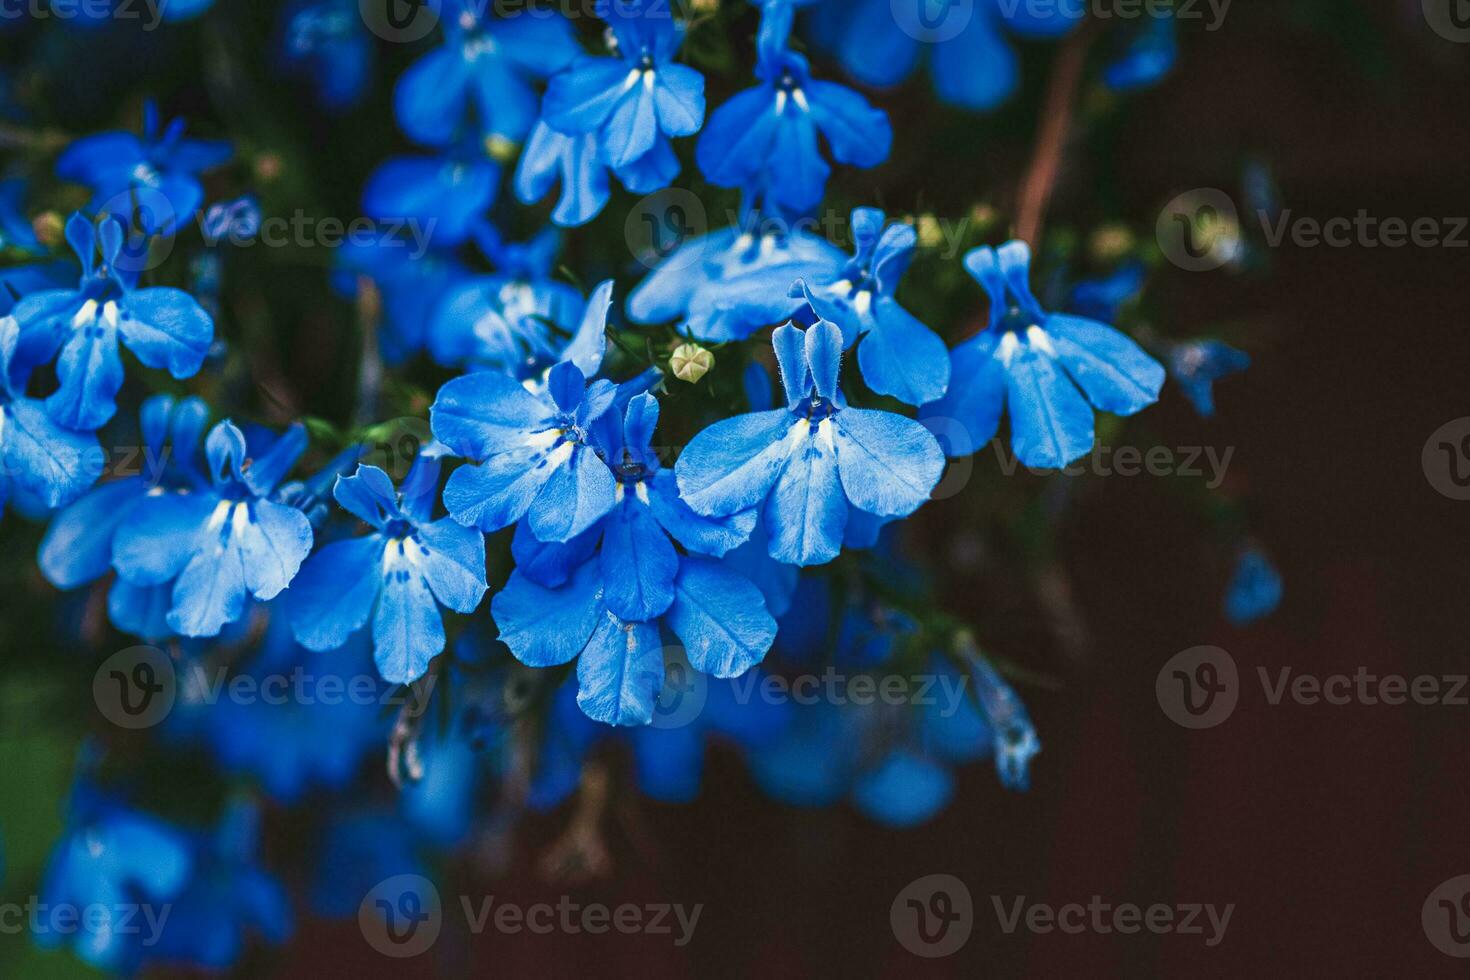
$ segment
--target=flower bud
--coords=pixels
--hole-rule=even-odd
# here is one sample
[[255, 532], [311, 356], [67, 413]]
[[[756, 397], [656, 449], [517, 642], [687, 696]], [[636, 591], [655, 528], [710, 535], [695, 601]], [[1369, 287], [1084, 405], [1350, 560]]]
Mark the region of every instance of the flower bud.
[[672, 373], [679, 379], [689, 383], [697, 383], [713, 368], [715, 361], [712, 352], [696, 344], [687, 343], [679, 346], [673, 351], [669, 362]]

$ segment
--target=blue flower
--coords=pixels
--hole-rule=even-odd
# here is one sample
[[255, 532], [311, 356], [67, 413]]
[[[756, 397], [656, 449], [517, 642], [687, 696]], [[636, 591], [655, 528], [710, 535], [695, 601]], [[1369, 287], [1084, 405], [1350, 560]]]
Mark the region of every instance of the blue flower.
[[123, 131], [107, 132], [78, 139], [62, 153], [56, 164], [57, 177], [88, 186], [94, 193], [92, 209], [119, 212], [115, 198], [124, 194], [135, 199], [144, 229], [170, 235], [181, 222], [189, 222], [204, 200], [204, 191], [197, 175], [227, 163], [233, 154], [228, 142], [184, 138], [184, 120], [176, 119], [162, 132], [155, 103], [146, 104], [142, 137]]
[[909, 405], [920, 405], [939, 400], [949, 388], [951, 373], [950, 357], [941, 338], [896, 302], [895, 292], [918, 244], [915, 230], [907, 224], [884, 226], [886, 214], [874, 208], [857, 208], [851, 215], [856, 253], [836, 279], [808, 284], [803, 295], [817, 316], [840, 327], [845, 348], [860, 341], [857, 358], [865, 381], [874, 392], [892, 396]]
[[340, 647], [372, 618], [376, 660], [380, 674], [391, 683], [410, 683], [424, 674], [430, 660], [444, 649], [445, 637], [439, 603], [459, 613], [472, 613], [486, 592], [484, 535], [447, 517], [431, 521], [439, 463], [421, 455], [410, 472], [404, 493], [397, 492], [387, 474], [376, 466], [360, 466], [354, 476], [338, 479], [334, 493], [339, 504], [374, 529], [369, 535], [337, 541], [322, 547], [306, 561], [285, 599], [296, 639], [306, 648], [322, 652]]
[[1067, 305], [1069, 312], [1091, 319], [1106, 322], [1113, 322], [1124, 307], [1136, 299], [1142, 292], [1146, 277], [1146, 269], [1142, 262], [1134, 259], [1122, 263], [1111, 273], [1101, 278], [1080, 281], [1074, 286]]
[[596, 133], [569, 135], [556, 131], [543, 120], [537, 122], [523, 150], [515, 176], [514, 185], [516, 196], [524, 204], [532, 204], [544, 198], [559, 181], [562, 189], [560, 198], [552, 214], [553, 223], [563, 227], [574, 227], [592, 220], [604, 208], [610, 195], [610, 185]]
[[955, 382], [946, 398], [923, 409], [921, 419], [938, 435], [947, 437], [950, 457], [968, 456], [993, 438], [1007, 405], [1010, 414], [1012, 446], [1022, 465], [1057, 470], [1090, 452], [1094, 443], [1094, 409], [1130, 416], [1157, 401], [1165, 370], [1129, 337], [1100, 321], [1042, 311], [1029, 286], [1030, 248], [1023, 242], [1013, 241], [996, 250], [986, 246], [969, 252], [964, 262], [990, 297], [989, 327], [952, 351]]
[[763, 215], [752, 209], [741, 224], [688, 240], [673, 252], [628, 296], [627, 315], [636, 322], [650, 324], [681, 319], [680, 332], [699, 340], [716, 342], [744, 340], [757, 330], [790, 317], [796, 306], [788, 295], [795, 281], [837, 281], [848, 258], [838, 249], [797, 222], [788, 222], [778, 214]]
[[[170, 396], [156, 396], [145, 401], [140, 411], [138, 473], [100, 484], [54, 516], [40, 547], [38, 561], [42, 574], [58, 589], [71, 590], [101, 578], [111, 570], [113, 541], [118, 529], [131, 520], [137, 506], [151, 495], [185, 493], [199, 488], [205, 479], [194, 463], [209, 414], [203, 402], [192, 397], [176, 403]], [[165, 619], [169, 604], [169, 583], [153, 586], [138, 586], [118, 576], [108, 592], [109, 618], [117, 628], [147, 639], [159, 639], [171, 634]]]
[[440, 247], [458, 246], [471, 236], [495, 197], [500, 176], [499, 166], [470, 149], [434, 156], [402, 156], [389, 159], [378, 166], [369, 177], [363, 190], [363, 212], [383, 223], [407, 223], [420, 249], [425, 241]]
[[1250, 356], [1218, 340], [1201, 340], [1175, 344], [1170, 348], [1168, 358], [1168, 371], [1190, 403], [1202, 417], [1211, 418], [1215, 412], [1214, 383], [1222, 378], [1246, 370], [1250, 364]]
[[287, 588], [312, 548], [312, 526], [302, 511], [271, 499], [271, 494], [305, 449], [305, 429], [295, 425], [258, 458], [247, 458], [245, 436], [228, 420], [213, 427], [205, 441], [209, 483], [192, 492], [149, 496], [137, 505], [129, 522], [114, 533], [113, 565], [121, 577], [136, 586], [158, 586], [173, 580], [166, 621], [172, 631], [190, 637], [213, 636], [243, 615], [247, 593], [265, 602]]
[[1174, 16], [1147, 16], [1121, 34], [1123, 42], [1120, 53], [1104, 68], [1103, 81], [1108, 87], [1119, 92], [1137, 91], [1155, 85], [1174, 68], [1178, 55], [1177, 27]]
[[572, 286], [549, 279], [557, 242], [555, 232], [546, 232], [527, 246], [511, 246], [492, 241], [489, 249], [498, 274], [467, 279], [448, 288], [430, 318], [427, 337], [430, 354], [442, 365], [487, 369], [524, 379], [540, 378], [550, 366], [562, 360], [571, 360], [588, 376], [596, 374], [605, 352], [605, 330], [611, 283], [602, 285], [589, 303]]
[[1241, 551], [1227, 591], [1225, 609], [1228, 620], [1235, 626], [1244, 626], [1270, 615], [1279, 607], [1284, 592], [1282, 576], [1268, 557], [1259, 547], [1249, 546]]
[[281, 13], [280, 59], [287, 71], [304, 76], [311, 82], [316, 100], [328, 111], [343, 111], [360, 102], [371, 83], [375, 58], [373, 40], [355, 0], [293, 0]]
[[743, 188], [791, 211], [802, 212], [820, 203], [831, 170], [817, 149], [818, 132], [826, 138], [833, 159], [862, 168], [875, 167], [888, 158], [893, 134], [887, 115], [869, 104], [860, 94], [837, 83], [812, 79], [806, 59], [790, 51], [762, 51], [756, 71], [762, 83], [734, 96], [715, 111], [696, 148], [696, 159], [707, 180], [718, 186]]
[[[746, 540], [756, 520], [753, 510], [714, 521], [695, 514], [679, 497], [674, 474], [660, 467], [650, 444], [658, 417], [658, 402], [642, 392], [628, 399], [622, 426], [603, 426], [603, 444], [617, 481], [614, 507], [599, 524], [566, 546], [544, 545], [524, 537], [512, 546], [519, 566], [491, 606], [502, 640], [517, 658], [532, 667], [557, 666], [578, 658], [579, 704], [588, 716], [611, 725], [648, 724], [665, 672], [658, 625], [661, 619], [683, 643], [693, 668], [720, 678], [739, 676], [761, 660], [777, 631], [756, 586], [724, 564], [694, 555], [721, 556]], [[681, 556], [673, 545], [676, 541], [691, 553]]]
[[67, 239], [81, 263], [82, 276], [76, 289], [48, 290], [24, 296], [11, 313], [21, 332], [16, 357], [24, 369], [56, 359], [60, 388], [45, 400], [48, 413], [57, 424], [76, 430], [96, 430], [116, 413], [115, 398], [123, 382], [124, 368], [118, 345], [121, 340], [146, 367], [168, 370], [175, 379], [189, 378], [199, 370], [213, 340], [214, 324], [208, 313], [187, 293], [171, 287], [136, 289], [116, 264], [123, 249], [123, 230], [119, 221], [105, 220], [96, 229], [87, 219], [75, 214], [66, 226]]
[[1003, 26], [1027, 37], [1054, 37], [1073, 28], [1083, 13], [1082, 5], [1009, 3], [999, 0], [825, 0], [810, 19], [814, 44], [834, 52], [848, 73], [864, 84], [880, 87], [895, 86], [911, 76], [928, 53], [935, 90], [942, 101], [971, 110], [992, 109], [1013, 95], [1019, 76], [1016, 54], [1003, 35]]
[[[694, 135], [701, 127], [705, 113], [704, 78], [694, 69], [672, 61], [682, 41], [684, 30], [665, 0], [598, 0], [597, 15], [608, 22], [618, 57], [585, 57], [550, 80], [542, 107], [542, 118], [553, 129], [570, 136], [597, 134], [601, 161], [618, 172], [640, 165], [658, 163], [654, 170], [665, 170], [659, 158], [673, 157], [667, 138]], [[629, 189], [642, 192], [632, 182]]]
[[848, 407], [837, 383], [843, 339], [837, 326], [823, 320], [805, 332], [787, 324], [772, 335], [789, 407], [739, 416], [716, 423], [696, 435], [675, 465], [680, 491], [694, 512], [711, 517], [726, 517], [759, 507], [770, 538], [770, 556], [791, 565], [823, 564], [838, 555], [850, 516], [856, 511], [883, 517], [904, 517], [920, 507], [936, 484], [944, 467], [943, 454], [934, 438], [917, 422], [892, 413]]
[[[189, 837], [177, 828], [116, 801], [100, 799], [83, 787], [76, 795], [65, 836], [55, 846], [46, 867], [40, 891], [41, 900], [53, 907], [65, 905], [80, 909], [96, 905], [105, 906], [109, 917], [122, 914], [123, 909], [145, 904], [158, 916], [162, 907], [170, 906], [187, 884], [194, 870], [195, 858]], [[126, 932], [120, 929], [106, 928], [69, 931], [46, 929], [34, 932], [34, 941], [50, 949], [70, 942], [77, 956], [94, 967], [124, 973], [135, 970], [146, 953], [142, 941], [150, 934], [141, 928]]]
[[466, 127], [473, 119], [473, 142], [484, 145], [491, 137], [517, 143], [527, 132], [536, 116], [536, 95], [528, 79], [544, 78], [566, 67], [580, 52], [568, 22], [560, 16], [550, 17], [541, 12], [525, 11], [520, 15], [488, 20], [484, 15], [489, 6], [480, 0], [445, 0], [441, 19], [445, 26], [445, 44], [421, 58], [400, 77], [395, 93], [395, 116], [401, 128], [413, 141], [441, 147], [467, 135]]
[[604, 379], [588, 385], [584, 372], [574, 363], [565, 360], [551, 369], [545, 391], [530, 391], [513, 377], [483, 371], [451, 380], [441, 388], [430, 414], [432, 432], [450, 450], [479, 464], [461, 466], [450, 476], [443, 498], [452, 516], [463, 525], [493, 533], [529, 515], [530, 528], [541, 541], [566, 542], [588, 530], [613, 507], [615, 480], [589, 441], [591, 425], [612, 407], [616, 387]]
[[0, 511], [15, 491], [34, 496], [47, 507], [54, 508], [70, 503], [86, 491], [100, 475], [104, 461], [98, 439], [93, 434], [73, 431], [58, 424], [39, 401], [25, 396], [24, 376], [17, 382], [14, 366], [19, 338], [18, 324], [12, 317], [0, 318]]
[[377, 236], [368, 241], [348, 242], [338, 252], [334, 285], [343, 295], [356, 296], [359, 275], [372, 280], [380, 292], [384, 316], [379, 338], [383, 357], [390, 364], [400, 364], [424, 348], [434, 308], [451, 285], [469, 276], [468, 270], [451, 255], [438, 252], [416, 255], [413, 243], [401, 237]]

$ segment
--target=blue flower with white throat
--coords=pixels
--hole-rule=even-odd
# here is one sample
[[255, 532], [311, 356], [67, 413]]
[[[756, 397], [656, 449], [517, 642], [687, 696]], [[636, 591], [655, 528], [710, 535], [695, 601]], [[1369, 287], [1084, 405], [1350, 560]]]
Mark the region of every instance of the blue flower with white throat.
[[920, 420], [948, 441], [947, 453], [955, 458], [973, 454], [996, 434], [1002, 414], [1009, 410], [1013, 451], [1024, 466], [1057, 470], [1088, 454], [1094, 446], [1094, 409], [1127, 417], [1156, 402], [1165, 377], [1164, 368], [1130, 338], [1114, 328], [1094, 319], [1044, 312], [1029, 286], [1031, 251], [1023, 241], [1012, 241], [996, 249], [981, 246], [966, 255], [965, 266], [991, 298], [988, 328], [952, 350], [954, 382], [945, 398], [923, 408]]
[[843, 337], [836, 325], [823, 320], [804, 332], [789, 324], [774, 331], [773, 338], [788, 407], [738, 416], [716, 423], [695, 436], [675, 466], [680, 492], [693, 511], [707, 517], [726, 517], [759, 507], [769, 535], [769, 554], [777, 560], [796, 565], [823, 564], [837, 556], [849, 521], [857, 514], [891, 518], [906, 516], [922, 505], [937, 484], [944, 468], [944, 455], [934, 437], [919, 423], [894, 413], [848, 407], [838, 383]]

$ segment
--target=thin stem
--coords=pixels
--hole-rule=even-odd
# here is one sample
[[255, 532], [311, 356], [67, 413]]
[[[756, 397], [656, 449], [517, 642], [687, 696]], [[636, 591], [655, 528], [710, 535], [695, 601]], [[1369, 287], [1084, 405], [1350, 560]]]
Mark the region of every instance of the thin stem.
[[1018, 203], [1015, 237], [1034, 246], [1038, 244], [1046, 210], [1058, 175], [1093, 32], [1090, 23], [1082, 26], [1063, 46], [1054, 68], [1042, 113], [1042, 123], [1032, 160], [1023, 182]]

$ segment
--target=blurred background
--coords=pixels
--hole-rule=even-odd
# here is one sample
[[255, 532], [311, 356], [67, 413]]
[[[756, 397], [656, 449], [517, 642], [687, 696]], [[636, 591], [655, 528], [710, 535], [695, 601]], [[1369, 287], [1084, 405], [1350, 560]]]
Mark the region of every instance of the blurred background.
[[[1050, 203], [1043, 256], [1070, 256], [1074, 279], [1102, 265], [1118, 235], [1149, 263], [1148, 284], [1131, 325], [1171, 337], [1217, 336], [1251, 353], [1251, 369], [1218, 385], [1216, 417], [1204, 420], [1175, 392], [1117, 437], [1137, 446], [1208, 447], [1232, 453], [1223, 485], [1208, 491], [1189, 478], [1003, 476], [984, 452], [964, 493], [908, 521], [899, 548], [926, 567], [940, 609], [970, 625], [1026, 704], [1042, 744], [1027, 793], [1003, 789], [990, 764], [957, 767], [951, 801], [918, 828], [883, 827], [850, 805], [792, 808], [762, 794], [739, 750], [713, 744], [695, 800], [661, 804], [636, 791], [631, 754], [616, 744], [597, 754], [600, 788], [447, 852], [433, 862], [440, 893], [536, 902], [703, 904], [691, 943], [654, 935], [473, 934], [448, 923], [430, 955], [389, 960], [365, 942], [354, 910], [334, 919], [299, 901], [291, 940], [244, 954], [231, 968], [241, 976], [766, 976], [1116, 976], [1461, 975], [1460, 961], [1435, 948], [1422, 914], [1431, 891], [1470, 870], [1470, 790], [1461, 775], [1470, 705], [1272, 703], [1258, 674], [1450, 676], [1470, 673], [1464, 636], [1470, 503], [1444, 494], [1430, 437], [1469, 412], [1466, 268], [1470, 231], [1434, 247], [1271, 243], [1251, 211], [1264, 182], [1275, 219], [1434, 218], [1448, 235], [1470, 215], [1470, 128], [1464, 121], [1470, 47], [1434, 31], [1433, 0], [1235, 0], [1217, 31], [1181, 20], [1177, 64], [1156, 85], [1123, 95], [1084, 84]], [[222, 181], [255, 188], [265, 213], [297, 207], [350, 218], [372, 166], [404, 145], [385, 109], [390, 82], [417, 52], [381, 45], [371, 96], [345, 116], [322, 115], [266, 63], [275, 12], [223, 1], [185, 40], [29, 29], [3, 39], [21, 105], [48, 107], [45, 120], [6, 122], [16, 161], [36, 151], [14, 135], [132, 126], [146, 92], [201, 133], [237, 141], [237, 165]], [[0, 536], [5, 673], [0, 678], [0, 819], [7, 900], [33, 895], [58, 837], [82, 747], [113, 739], [143, 782], [179, 798], [217, 778], [206, 757], [175, 746], [162, 753], [108, 729], [89, 698], [99, 656], [126, 644], [86, 626], [98, 600], [49, 588], [31, 560], [42, 529], [7, 514]], [[829, 204], [880, 202], [894, 215], [977, 215], [973, 243], [1003, 241], [1017, 183], [1031, 158], [1058, 44], [1025, 41], [1021, 92], [999, 111], [980, 117], [936, 105], [922, 79], [872, 96], [896, 120], [895, 156], [872, 174], [839, 174]], [[326, 288], [330, 257], [256, 252], [239, 259], [222, 301], [233, 340], [253, 335], [255, 363], [213, 383], [271, 423], [300, 412], [345, 427], [358, 363], [353, 305]], [[1224, 936], [1005, 931], [995, 909], [1026, 902], [1235, 906]], [[1219, 725], [1189, 731], [1163, 710], [1155, 682], [1171, 656], [1205, 644], [1226, 650], [1239, 670], [1238, 705]], [[897, 935], [893, 903], [914, 881], [937, 873], [960, 879], [974, 911], [970, 937], [950, 956], [917, 957]], [[1169, 202], [1212, 188], [1240, 203], [1241, 261], [1199, 273], [1169, 262]], [[909, 281], [941, 285], [909, 302], [954, 341], [982, 320], [983, 299], [952, 262], [924, 254]], [[620, 195], [599, 224], [568, 234], [562, 262], [590, 283], [604, 273], [635, 278], [621, 228], [637, 197]], [[293, 895], [307, 894], [316, 850], [309, 815], [267, 802], [261, 846]], [[1286, 588], [1275, 613], [1240, 627], [1223, 610], [1242, 540], [1268, 550]], [[25, 934], [0, 936], [0, 973], [29, 977], [94, 976], [65, 951], [40, 951]], [[746, 63], [753, 14], [726, 2], [716, 30], [695, 31], [696, 64]], [[439, 376], [420, 364], [396, 398], [411, 415]], [[379, 800], [393, 795], [375, 754], [358, 779]], [[746, 83], [744, 66], [718, 82], [721, 99]], [[67, 190], [41, 186], [36, 194], [62, 212]]]

